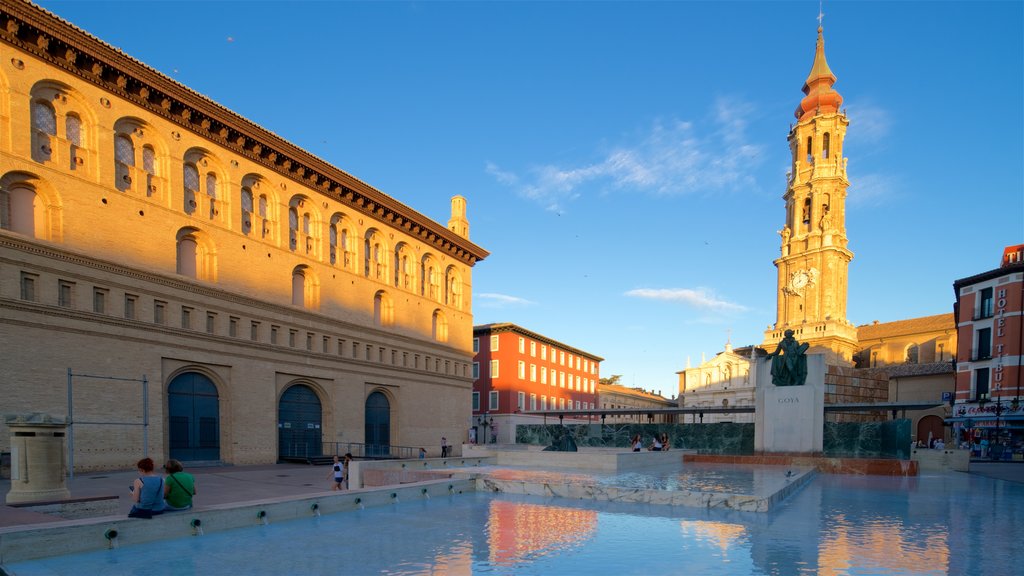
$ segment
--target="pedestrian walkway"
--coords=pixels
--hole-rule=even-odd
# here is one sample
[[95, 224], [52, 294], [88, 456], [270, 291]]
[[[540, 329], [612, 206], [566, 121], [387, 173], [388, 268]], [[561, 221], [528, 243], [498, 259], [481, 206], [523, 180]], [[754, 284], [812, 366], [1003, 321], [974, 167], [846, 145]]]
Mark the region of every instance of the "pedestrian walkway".
[[[197, 510], [209, 506], [256, 501], [269, 498], [298, 497], [331, 491], [332, 482], [328, 477], [331, 467], [296, 464], [278, 464], [272, 465], [209, 467], [190, 468], [185, 470], [196, 477], [196, 494], [194, 505]], [[118, 496], [118, 512], [126, 516], [132, 505], [128, 487], [137, 476], [137, 471], [79, 473], [67, 483], [72, 498], [81, 498], [105, 496]], [[28, 526], [63, 521], [60, 517], [36, 512], [23, 508], [0, 506], [0, 527]], [[10, 479], [0, 479], [0, 502], [12, 486]]]

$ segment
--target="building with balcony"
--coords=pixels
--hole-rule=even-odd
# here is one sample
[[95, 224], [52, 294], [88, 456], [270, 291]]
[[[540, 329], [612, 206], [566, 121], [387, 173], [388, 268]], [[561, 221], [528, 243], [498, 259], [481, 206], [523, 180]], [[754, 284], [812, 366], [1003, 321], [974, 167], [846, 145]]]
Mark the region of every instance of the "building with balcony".
[[956, 298], [955, 311], [958, 333], [955, 381], [955, 396], [951, 417], [956, 442], [971, 444], [977, 456], [999, 459], [1024, 459], [1024, 410], [1021, 405], [1024, 322], [1024, 244], [1008, 247], [1004, 250], [999, 267], [970, 277], [956, 280], [953, 285]]
[[544, 412], [579, 410], [594, 410], [599, 406], [597, 385], [600, 377], [600, 364], [603, 358], [510, 323], [495, 323], [473, 327], [473, 364], [472, 420], [470, 424], [470, 443], [514, 443], [516, 424], [537, 424], [552, 420]]

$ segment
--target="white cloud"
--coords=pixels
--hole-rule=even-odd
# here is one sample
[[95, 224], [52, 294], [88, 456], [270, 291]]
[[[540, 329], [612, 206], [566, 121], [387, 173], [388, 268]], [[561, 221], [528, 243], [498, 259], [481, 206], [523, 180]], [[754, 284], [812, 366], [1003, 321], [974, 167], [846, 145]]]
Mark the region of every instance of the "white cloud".
[[477, 304], [485, 307], [526, 306], [535, 304], [528, 300], [514, 296], [495, 293], [480, 293], [473, 296]]
[[850, 106], [847, 110], [847, 114], [850, 121], [850, 126], [845, 138], [846, 142], [858, 146], [869, 146], [881, 143], [887, 138], [892, 123], [889, 112], [885, 109], [869, 103], [862, 103], [855, 106]]
[[746, 311], [747, 307], [719, 298], [712, 290], [705, 288], [689, 289], [685, 288], [667, 289], [658, 289], [642, 288], [628, 291], [624, 294], [629, 296], [682, 303], [701, 310], [710, 310], [722, 312], [739, 312]]
[[580, 196], [582, 187], [592, 185], [617, 190], [639, 191], [654, 194], [672, 195], [756, 187], [753, 171], [760, 161], [761, 146], [747, 142], [746, 119], [753, 110], [752, 105], [728, 99], [718, 99], [711, 120], [713, 129], [704, 135], [694, 123], [677, 120], [658, 120], [635, 142], [613, 146], [600, 161], [589, 165], [564, 167], [551, 164], [532, 167], [523, 176], [501, 168], [496, 163], [488, 162], [485, 169], [501, 183], [516, 189], [524, 197], [537, 202], [552, 212], [562, 210], [566, 204]]
[[857, 176], [851, 175], [847, 196], [848, 205], [852, 208], [868, 208], [881, 206], [891, 202], [897, 197], [899, 185], [895, 185], [893, 177], [880, 174], [862, 174]]

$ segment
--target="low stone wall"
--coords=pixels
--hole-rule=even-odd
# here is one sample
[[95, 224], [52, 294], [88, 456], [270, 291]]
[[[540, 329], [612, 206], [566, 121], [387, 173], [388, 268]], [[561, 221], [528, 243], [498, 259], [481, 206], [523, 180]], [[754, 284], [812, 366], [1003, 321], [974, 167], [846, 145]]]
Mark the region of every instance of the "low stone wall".
[[763, 455], [720, 455], [694, 454], [684, 456], [684, 462], [716, 463], [723, 464], [748, 464], [806, 467], [812, 467], [822, 473], [837, 474], [900, 476], [918, 476], [918, 461], [908, 460], [855, 458], [833, 458], [825, 456], [769, 454]]
[[969, 468], [971, 451], [954, 449], [944, 450], [938, 450], [922, 448], [911, 450], [911, 458], [918, 463], [920, 470], [932, 472], [935, 471], [954, 471], [967, 472]]
[[[639, 433], [646, 447], [655, 435], [668, 434], [670, 448], [677, 450], [686, 449], [695, 450], [703, 454], [724, 454], [747, 455], [755, 453], [754, 441], [755, 427], [754, 423], [717, 423], [699, 424], [686, 423], [682, 424], [621, 424], [519, 425], [516, 429], [516, 443], [542, 447], [551, 445], [567, 431], [579, 447], [629, 448], [631, 437]], [[824, 422], [823, 451], [826, 456], [842, 458], [892, 458], [902, 460], [909, 459], [910, 431], [910, 419], [900, 419], [881, 422]]]
[[117, 514], [119, 507], [119, 496], [101, 496], [99, 497], [77, 498], [56, 501], [8, 504], [8, 506], [69, 519], [92, 518]]
[[[164, 513], [151, 519], [132, 519], [119, 515], [93, 519], [71, 520], [28, 529], [22, 527], [0, 528], [0, 564], [105, 549], [118, 545], [130, 545], [173, 538], [197, 535], [200, 529], [207, 533], [288, 520], [316, 517], [317, 513], [328, 514], [432, 497], [442, 497], [450, 494], [475, 491], [475, 481], [470, 479], [451, 479], [371, 489], [330, 492], [293, 499], [282, 498], [197, 508], [189, 511]], [[193, 520], [201, 521], [197, 528], [193, 526]]]
[[429, 458], [410, 460], [370, 460], [352, 461], [349, 473], [349, 485], [350, 489], [369, 487], [397, 485], [429, 480], [436, 480], [439, 473], [431, 470], [492, 465], [496, 463], [495, 458], [489, 454], [485, 456], [445, 458]]

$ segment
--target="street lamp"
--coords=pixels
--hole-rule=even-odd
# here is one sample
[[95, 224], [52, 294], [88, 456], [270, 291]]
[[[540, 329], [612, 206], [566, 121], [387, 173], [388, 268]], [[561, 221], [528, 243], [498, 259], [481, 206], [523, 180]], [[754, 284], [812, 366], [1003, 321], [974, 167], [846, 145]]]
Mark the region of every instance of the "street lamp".
[[478, 423], [482, 426], [484, 431], [482, 444], [487, 444], [487, 429], [491, 424], [487, 417], [488, 417], [488, 413], [486, 410], [481, 417], [478, 417]]

